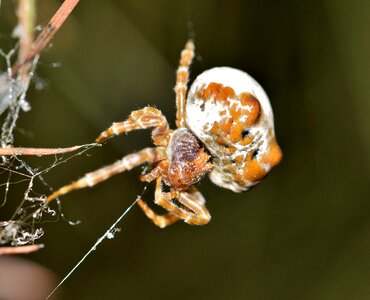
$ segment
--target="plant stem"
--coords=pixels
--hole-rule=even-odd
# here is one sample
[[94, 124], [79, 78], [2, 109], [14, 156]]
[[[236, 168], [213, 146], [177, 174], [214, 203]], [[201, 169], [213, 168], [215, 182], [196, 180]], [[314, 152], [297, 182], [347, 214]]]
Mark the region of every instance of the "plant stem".
[[65, 0], [51, 19], [38, 36], [31, 46], [30, 50], [17, 63], [12, 69], [12, 74], [13, 76], [19, 72], [22, 65], [26, 64], [32, 60], [35, 57], [41, 53], [50, 42], [60, 28], [78, 3], [80, 0]]
[[44, 248], [44, 245], [42, 244], [36, 244], [34, 245], [30, 245], [11, 247], [0, 247], [0, 255], [19, 254], [24, 254], [34, 252]]

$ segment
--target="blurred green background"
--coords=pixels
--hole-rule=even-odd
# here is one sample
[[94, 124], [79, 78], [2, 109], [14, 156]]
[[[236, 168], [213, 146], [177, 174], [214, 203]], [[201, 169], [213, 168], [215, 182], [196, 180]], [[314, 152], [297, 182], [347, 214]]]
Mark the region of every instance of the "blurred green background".
[[[274, 110], [277, 139], [284, 153], [284, 160], [258, 187], [246, 193], [238, 194], [219, 188], [206, 179], [199, 185], [213, 218], [208, 225], [202, 227], [190, 226], [181, 222], [162, 230], [154, 226], [135, 206], [120, 224], [122, 231], [112, 240], [105, 241], [62, 286], [62, 299], [361, 299], [370, 299], [370, 200], [370, 92], [369, 85], [370, 63], [370, 2], [358, 0], [292, 1], [212, 1], [82, 0], [42, 57], [37, 70], [37, 85], [45, 85], [42, 90], [31, 89], [28, 98], [33, 110], [20, 116], [15, 146], [52, 147], [91, 143], [99, 133], [113, 122], [122, 120], [133, 110], [153, 104], [165, 114], [173, 127], [175, 112], [174, 82], [179, 55], [188, 37], [194, 35], [197, 57], [191, 69], [191, 79], [208, 68], [225, 65], [245, 70], [261, 83], [269, 95]], [[42, 225], [47, 234], [41, 239], [47, 248], [27, 257], [52, 269], [61, 278], [68, 272], [98, 238], [143, 190], [144, 185], [138, 181], [138, 170], [116, 176], [93, 188], [75, 192], [62, 198], [63, 211], [69, 219], [83, 221], [79, 226], [71, 226], [62, 220]], [[44, 178], [56, 189], [89, 171], [110, 163], [129, 153], [150, 145], [150, 132], [136, 132], [115, 139], [50, 171]], [[1, 48], [8, 49], [15, 44], [8, 34], [16, 24], [14, 2], [3, 1], [0, 13]], [[61, 1], [38, 1], [38, 23], [45, 25]], [[54, 159], [36, 158], [29, 160], [33, 166], [48, 166]], [[153, 197], [151, 189], [144, 198], [151, 203]], [[62, 67], [54, 68], [54, 63], [60, 63]], [[7, 215], [5, 208], [0, 215]]]

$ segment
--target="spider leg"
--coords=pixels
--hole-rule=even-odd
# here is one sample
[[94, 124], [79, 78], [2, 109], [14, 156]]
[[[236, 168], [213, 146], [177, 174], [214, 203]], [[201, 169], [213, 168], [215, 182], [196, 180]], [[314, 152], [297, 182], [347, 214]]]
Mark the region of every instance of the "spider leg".
[[176, 124], [178, 128], [186, 126], [185, 120], [186, 114], [185, 107], [186, 109], [186, 104], [187, 84], [189, 77], [189, 67], [191, 63], [194, 56], [194, 44], [192, 40], [189, 40], [185, 46], [185, 49], [181, 53], [180, 61], [179, 66], [177, 70], [177, 79], [175, 87], [177, 112], [176, 117]]
[[154, 224], [161, 228], [163, 228], [167, 226], [172, 224], [178, 220], [179, 220], [179, 217], [171, 213], [168, 213], [163, 215], [159, 215], [154, 212], [140, 197], [137, 201], [138, 204], [148, 218], [152, 220]]
[[114, 136], [129, 132], [135, 130], [142, 129], [146, 129], [151, 127], [155, 127], [152, 132], [152, 138], [154, 142], [157, 146], [166, 146], [168, 142], [168, 133], [170, 132], [167, 120], [159, 110], [155, 108], [151, 107], [145, 107], [145, 108], [138, 110], [132, 112], [128, 118], [128, 119], [122, 122], [113, 123], [113, 125], [106, 130], [101, 133], [96, 140], [97, 143], [101, 143]]
[[205, 206], [205, 200], [201, 193], [194, 188], [192, 192], [180, 192], [180, 195], [178, 199], [179, 202], [192, 211], [193, 212], [188, 212], [187, 216], [184, 220], [186, 223], [194, 225], [202, 225], [208, 223], [211, 219], [210, 214]]
[[156, 184], [155, 199], [155, 203], [161, 206], [166, 209], [170, 213], [163, 215], [159, 215], [149, 208], [147, 204], [141, 199], [138, 200], [138, 203], [148, 218], [152, 220], [154, 224], [161, 228], [163, 228], [173, 223], [182, 217], [186, 212], [181, 208], [180, 208], [170, 200], [178, 197], [178, 193], [175, 192], [163, 193], [162, 188], [162, 178], [157, 176]]
[[[207, 223], [210, 221], [211, 217], [204, 203], [204, 199], [200, 193], [194, 189], [187, 192], [183, 192], [172, 190], [169, 192], [162, 192], [162, 178], [158, 176], [156, 183], [155, 199], [155, 203], [161, 206], [171, 213], [182, 219], [186, 222], [190, 224], [197, 225], [202, 225]], [[180, 207], [170, 200], [177, 198], [179, 202], [184, 205], [186, 209]]]
[[187, 193], [189, 193], [193, 195], [194, 195], [193, 200], [197, 202], [197, 203], [201, 205], [205, 205], [206, 201], [205, 199], [200, 192], [198, 192], [196, 188], [193, 186], [191, 186], [187, 191]]
[[120, 160], [110, 165], [101, 168], [92, 172], [86, 174], [81, 178], [59, 189], [53, 193], [47, 198], [46, 202], [48, 203], [55, 199], [72, 191], [75, 190], [94, 186], [99, 183], [106, 180], [112, 176], [127, 170], [130, 170], [144, 163], [151, 163], [156, 162], [162, 160], [166, 158], [166, 154], [164, 148], [145, 148], [140, 151], [125, 156]]
[[[179, 220], [179, 217], [171, 213], [168, 213], [163, 215], [159, 215], [152, 210], [140, 197], [137, 201], [138, 204], [148, 218], [152, 220], [154, 224], [161, 228], [163, 228], [167, 226], [172, 224], [178, 220]], [[157, 165], [150, 173], [143, 175], [140, 177], [141, 181], [151, 182], [152, 181], [157, 178], [162, 174], [163, 174], [164, 170], [168, 168], [168, 163], [164, 160], [160, 162]]]
[[159, 162], [156, 167], [147, 174], [142, 175], [140, 176], [140, 180], [144, 182], [151, 182], [165, 172], [164, 169], [165, 171], [168, 167], [168, 163], [166, 160], [162, 160], [164, 161]]

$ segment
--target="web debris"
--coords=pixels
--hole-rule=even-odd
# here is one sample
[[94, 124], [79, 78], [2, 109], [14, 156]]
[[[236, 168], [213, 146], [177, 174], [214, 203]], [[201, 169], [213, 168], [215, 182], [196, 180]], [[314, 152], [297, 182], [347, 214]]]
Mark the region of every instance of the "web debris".
[[17, 48], [15, 47], [7, 53], [0, 49], [0, 55], [6, 60], [7, 71], [0, 74], [0, 115], [8, 110], [1, 129], [1, 147], [7, 147], [13, 144], [14, 140], [13, 134], [19, 115], [20, 109], [26, 112], [32, 109], [26, 99], [26, 93], [29, 87], [30, 80], [33, 76], [38, 60], [38, 56], [33, 59], [30, 69], [28, 80], [24, 80], [20, 77], [14, 78], [11, 63], [11, 58], [16, 52]]
[[120, 229], [115, 227], [117, 226], [117, 225], [123, 218], [132, 208], [136, 203], [138, 201], [139, 197], [137, 197], [135, 201], [125, 210], [111, 226], [95, 243], [88, 251], [80, 260], [71, 270], [60, 282], [51, 293], [47, 296], [46, 300], [50, 298], [56, 291], [70, 276], [81, 264], [92, 252], [96, 250], [97, 246], [105, 239], [110, 239], [114, 238], [115, 233], [120, 231]]
[[[8, 53], [0, 48], [0, 58], [4, 59], [6, 66], [5, 71], [0, 70], [0, 113], [1, 119], [0, 148], [0, 175], [5, 175], [6, 179], [0, 179], [0, 191], [4, 186], [4, 197], [0, 204], [0, 208], [8, 204], [14, 205], [14, 201], [8, 201], [8, 197], [11, 186], [16, 185], [19, 191], [21, 191], [20, 185], [26, 183], [26, 189], [20, 203], [9, 220], [0, 220], [0, 254], [11, 253], [11, 247], [1, 247], [1, 245], [10, 243], [11, 246], [17, 246], [12, 253], [21, 253], [22, 249], [31, 251], [36, 245], [24, 246], [40, 238], [44, 232], [37, 224], [41, 223], [42, 216], [46, 214], [55, 218], [58, 214], [46, 204], [46, 197], [34, 191], [34, 183], [39, 181], [51, 192], [51, 188], [44, 179], [43, 175], [58, 165], [98, 145], [94, 144], [83, 145], [66, 152], [62, 149], [13, 148], [14, 140], [14, 130], [21, 111], [28, 111], [32, 108], [26, 99], [26, 94], [33, 78], [40, 55], [50, 42], [76, 6], [80, 0], [65, 0], [35, 40], [33, 35], [35, 28], [36, 3], [19, 0], [17, 10], [18, 23], [11, 36], [19, 41]], [[49, 167], [43, 168], [33, 168], [18, 156], [23, 155], [35, 155], [39, 156], [55, 154], [55, 162]], [[80, 152], [66, 159], [56, 156], [60, 154], [80, 150]], [[59, 216], [64, 217], [63, 213], [59, 210]], [[0, 8], [3, 1], [0, 0]], [[60, 203], [57, 201], [60, 210]]]
[[[0, 58], [5, 66], [5, 70], [0, 70], [0, 112], [1, 122], [0, 145], [0, 173], [1, 177], [0, 190], [4, 195], [0, 202], [0, 208], [7, 206], [14, 206], [12, 216], [0, 219], [0, 248], [5, 251], [3, 245], [9, 244], [14, 247], [18, 247], [32, 244], [42, 236], [44, 232], [40, 225], [46, 215], [53, 220], [64, 216], [59, 203], [59, 214], [46, 204], [46, 197], [42, 194], [35, 192], [35, 183], [43, 185], [49, 194], [52, 189], [43, 178], [45, 174], [55, 167], [84, 152], [98, 145], [94, 143], [67, 148], [46, 149], [40, 148], [13, 148], [14, 140], [14, 130], [21, 111], [29, 111], [31, 108], [25, 97], [35, 72], [39, 57], [39, 52], [29, 58], [27, 66], [19, 62], [22, 43], [21, 42], [22, 35], [19, 31], [15, 37], [19, 39], [19, 43], [7, 52], [0, 49]], [[39, 167], [31, 167], [20, 155], [32, 155], [37, 156], [54, 155], [55, 161], [43, 168]], [[24, 190], [23, 195], [16, 195], [15, 198], [21, 198], [20, 203], [10, 202], [8, 198], [14, 198], [12, 192]], [[66, 158], [59, 154], [63, 154], [78, 150], [79, 152]], [[12, 67], [16, 59], [18, 55], [18, 63]], [[16, 185], [16, 189], [11, 188]]]
[[80, 151], [66, 158], [62, 156], [55, 156], [53, 163], [45, 168], [33, 168], [17, 156], [6, 157], [4, 161], [0, 163], [0, 175], [6, 175], [6, 181], [0, 184], [0, 188], [4, 188], [4, 198], [0, 203], [0, 207], [5, 206], [8, 202], [8, 196], [11, 186], [15, 185], [18, 186], [25, 183], [26, 187], [22, 199], [15, 209], [14, 213], [8, 220], [0, 221], [0, 245], [10, 244], [12, 246], [18, 246], [32, 244], [42, 236], [44, 232], [40, 225], [44, 220], [46, 215], [50, 217], [55, 221], [59, 216], [64, 217], [59, 207], [59, 214], [54, 210], [49, 207], [46, 203], [46, 197], [42, 194], [34, 192], [34, 186], [35, 182], [44, 186], [50, 194], [52, 189], [45, 180], [43, 176], [51, 170], [75, 157], [84, 153], [92, 148], [98, 145], [94, 143], [88, 144], [82, 146]]

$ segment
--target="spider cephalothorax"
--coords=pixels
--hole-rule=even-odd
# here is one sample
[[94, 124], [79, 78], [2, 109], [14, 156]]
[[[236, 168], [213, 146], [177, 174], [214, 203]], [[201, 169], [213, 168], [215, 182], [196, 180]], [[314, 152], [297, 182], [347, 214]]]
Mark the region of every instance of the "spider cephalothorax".
[[[168, 213], [164, 215], [157, 215], [142, 199], [138, 199], [138, 203], [144, 212], [154, 223], [162, 228], [180, 219], [190, 224], [200, 225], [209, 222], [211, 217], [205, 205], [205, 200], [194, 186], [208, 172], [213, 183], [237, 192], [246, 190], [256, 184], [281, 160], [282, 154], [275, 138], [272, 110], [267, 96], [260, 85], [247, 74], [239, 70], [225, 67], [208, 70], [197, 77], [187, 94], [187, 85], [190, 65], [194, 55], [194, 44], [190, 40], [181, 54], [175, 89], [177, 110], [176, 130], [169, 129], [167, 120], [157, 108], [149, 107], [132, 112], [126, 121], [115, 123], [98, 137], [96, 142], [101, 143], [114, 136], [134, 130], [152, 128], [152, 139], [157, 148], [147, 148], [132, 154], [127, 155], [113, 164], [87, 174], [80, 179], [58, 190], [48, 197], [48, 202], [72, 190], [95, 185], [120, 172], [131, 169], [145, 163], [149, 164], [153, 167], [149, 173], [142, 175], [140, 179], [149, 182], [156, 180], [155, 203], [166, 209]], [[164, 192], [163, 183], [170, 191]]]
[[214, 167], [210, 161], [211, 157], [205, 151], [201, 144], [191, 132], [191, 131], [185, 128], [181, 128], [174, 131], [171, 137], [167, 150], [167, 155], [169, 164], [167, 176], [167, 184], [179, 190], [185, 190], [200, 180], [202, 176], [209, 172]]

